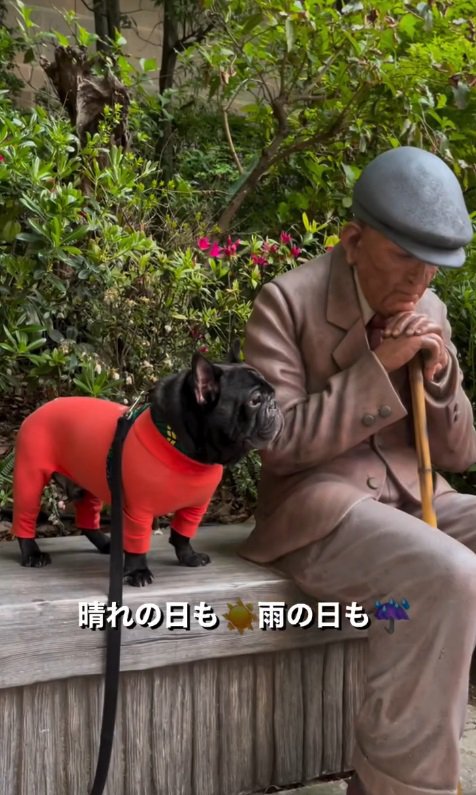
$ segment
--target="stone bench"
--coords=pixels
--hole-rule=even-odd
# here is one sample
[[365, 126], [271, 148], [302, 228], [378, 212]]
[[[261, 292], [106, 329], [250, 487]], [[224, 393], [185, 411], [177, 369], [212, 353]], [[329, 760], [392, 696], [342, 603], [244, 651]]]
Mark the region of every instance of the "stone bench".
[[[354, 629], [344, 617], [341, 629], [288, 627], [284, 630], [258, 629], [258, 622], [240, 632], [223, 617], [238, 600], [251, 605], [258, 616], [258, 602], [314, 603], [278, 572], [247, 562], [236, 555], [236, 547], [251, 529], [250, 524], [201, 527], [196, 548], [210, 553], [213, 563], [197, 570], [178, 567], [166, 535], [155, 536], [149, 562], [155, 576], [154, 585], [139, 590], [125, 585], [123, 603], [134, 611], [146, 602], [165, 610], [166, 603], [185, 602], [191, 605], [190, 629], [140, 626], [122, 629], [121, 683], [114, 746], [106, 793], [110, 795], [239, 795], [256, 792], [272, 785], [289, 785], [352, 769], [353, 719], [361, 698], [366, 648], [366, 631]], [[0, 544], [0, 770], [0, 795], [87, 795], [94, 775], [99, 744], [105, 657], [105, 632], [79, 627], [79, 603], [107, 603], [109, 561], [81, 537], [41, 540], [42, 549], [52, 554], [53, 564], [45, 569], [26, 569], [19, 567], [17, 543]], [[214, 630], [204, 628], [193, 618], [193, 607], [203, 601], [210, 605], [220, 622]]]

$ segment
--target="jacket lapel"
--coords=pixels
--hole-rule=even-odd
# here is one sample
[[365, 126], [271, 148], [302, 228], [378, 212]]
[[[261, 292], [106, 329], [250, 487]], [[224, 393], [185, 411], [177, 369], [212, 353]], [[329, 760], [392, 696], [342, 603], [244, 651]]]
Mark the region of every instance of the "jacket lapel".
[[351, 266], [347, 263], [343, 247], [339, 244], [333, 251], [331, 262], [327, 301], [326, 319], [330, 323], [346, 332], [333, 351], [332, 356], [339, 369], [345, 369], [354, 363], [368, 347], [368, 343]]

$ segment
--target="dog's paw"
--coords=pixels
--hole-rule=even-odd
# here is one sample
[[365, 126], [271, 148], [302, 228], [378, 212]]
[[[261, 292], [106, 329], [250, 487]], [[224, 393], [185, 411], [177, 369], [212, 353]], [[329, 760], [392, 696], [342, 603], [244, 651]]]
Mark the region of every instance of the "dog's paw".
[[51, 558], [49, 554], [40, 552], [33, 554], [29, 555], [24, 558], [22, 558], [21, 565], [25, 567], [43, 567], [51, 564]]
[[18, 539], [21, 553], [21, 557], [20, 562], [22, 567], [43, 567], [51, 563], [51, 558], [49, 554], [41, 552], [36, 542], [32, 539], [23, 539]]
[[147, 568], [143, 568], [134, 570], [128, 572], [124, 572], [124, 576], [123, 581], [127, 584], [136, 587], [141, 587], [152, 583], [153, 579], [153, 575], [151, 571]]
[[190, 549], [185, 552], [177, 552], [177, 556], [180, 564], [186, 566], [190, 567], [194, 567], [203, 566], [209, 564], [211, 560], [208, 554], [204, 553], [197, 552], [192, 549]]
[[81, 530], [82, 534], [96, 547], [101, 554], [110, 554], [110, 540], [109, 536], [99, 531], [95, 531]]

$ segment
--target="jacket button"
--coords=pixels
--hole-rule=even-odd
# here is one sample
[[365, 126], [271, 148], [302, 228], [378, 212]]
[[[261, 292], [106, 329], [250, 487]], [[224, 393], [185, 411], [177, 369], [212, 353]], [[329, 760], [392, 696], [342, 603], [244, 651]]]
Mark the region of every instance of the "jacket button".
[[387, 405], [382, 405], [379, 410], [379, 414], [382, 418], [386, 418], [390, 416], [392, 412], [392, 411], [391, 407]]
[[375, 420], [376, 419], [374, 415], [370, 414], [365, 414], [362, 418], [362, 423], [366, 426], [368, 427], [374, 424]]
[[375, 478], [370, 476], [367, 480], [367, 484], [369, 488], [374, 489], [378, 489], [379, 485], [379, 481]]

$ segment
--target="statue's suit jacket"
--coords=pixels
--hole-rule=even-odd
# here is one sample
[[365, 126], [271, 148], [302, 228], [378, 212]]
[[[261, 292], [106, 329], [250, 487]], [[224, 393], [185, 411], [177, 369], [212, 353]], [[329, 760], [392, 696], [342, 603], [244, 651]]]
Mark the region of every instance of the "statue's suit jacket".
[[[262, 463], [254, 530], [239, 551], [250, 560], [266, 564], [330, 533], [357, 501], [379, 500], [389, 472], [398, 483], [404, 499], [420, 502], [420, 493], [407, 366], [389, 375], [369, 347], [352, 269], [347, 263], [341, 244], [332, 251], [285, 273], [264, 286], [255, 300], [245, 334], [244, 354], [246, 362], [256, 367], [273, 384], [285, 418], [285, 429], [270, 449], [260, 452]], [[450, 356], [449, 366], [439, 383], [425, 382], [427, 418], [433, 468], [449, 472], [463, 471], [476, 461], [476, 435], [471, 404], [463, 389], [462, 377], [444, 303], [428, 288], [415, 308], [440, 324]], [[436, 475], [435, 496], [452, 489], [442, 476]]]

